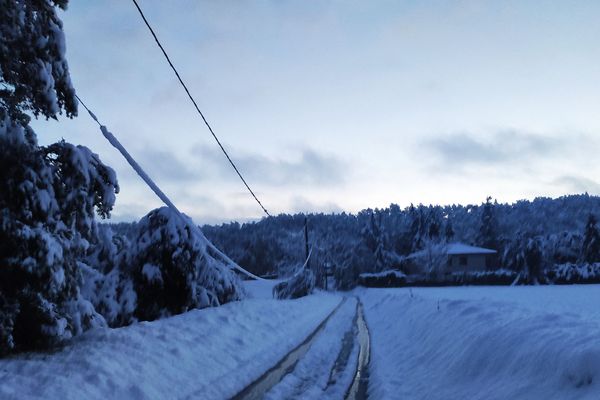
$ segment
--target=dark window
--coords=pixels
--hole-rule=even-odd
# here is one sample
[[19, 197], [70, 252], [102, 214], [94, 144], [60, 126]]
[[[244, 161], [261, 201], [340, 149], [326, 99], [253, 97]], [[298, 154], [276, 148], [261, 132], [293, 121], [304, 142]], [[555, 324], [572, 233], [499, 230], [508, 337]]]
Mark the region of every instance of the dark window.
[[460, 256], [459, 258], [459, 262], [460, 266], [466, 266], [467, 264], [467, 256]]

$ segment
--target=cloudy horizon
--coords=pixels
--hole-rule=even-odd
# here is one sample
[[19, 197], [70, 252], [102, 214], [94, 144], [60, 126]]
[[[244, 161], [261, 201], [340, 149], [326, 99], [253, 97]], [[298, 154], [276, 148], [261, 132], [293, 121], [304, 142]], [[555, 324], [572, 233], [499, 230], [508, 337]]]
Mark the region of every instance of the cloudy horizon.
[[[594, 160], [600, 149], [600, 120], [596, 116], [600, 100], [600, 27], [597, 23], [600, 4], [556, 4], [552, 2], [337, 2], [222, 2], [192, 1], [164, 2], [145, 0], [140, 3], [207, 118], [267, 209], [272, 213], [355, 211], [390, 205], [480, 203], [489, 195], [501, 202], [585, 192], [600, 194], [600, 167]], [[242, 185], [195, 112], [131, 3], [114, 0], [101, 3], [71, 2], [63, 18], [71, 76], [77, 92], [171, 198], [185, 212], [201, 224], [261, 218], [261, 210]], [[60, 139], [88, 146], [116, 171], [122, 189], [113, 213], [115, 221], [138, 219], [160, 203], [115, 150], [108, 145], [82, 108], [75, 120], [37, 121], [33, 124], [42, 145]]]

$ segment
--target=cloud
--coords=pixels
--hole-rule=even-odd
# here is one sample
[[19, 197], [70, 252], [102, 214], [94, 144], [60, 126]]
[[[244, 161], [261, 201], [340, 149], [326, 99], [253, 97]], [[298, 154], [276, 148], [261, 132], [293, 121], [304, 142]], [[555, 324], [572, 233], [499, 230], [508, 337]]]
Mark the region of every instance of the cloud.
[[[311, 149], [304, 149], [296, 160], [273, 159], [257, 154], [232, 154], [234, 161], [241, 173], [251, 182], [276, 186], [293, 185], [311, 185], [316, 186], [337, 185], [343, 183], [347, 174], [348, 167], [345, 162], [334, 156], [322, 154]], [[231, 167], [220, 151], [211, 146], [199, 145], [194, 147], [193, 152], [201, 157], [203, 163], [208, 162], [222, 178], [237, 179]]]
[[147, 147], [140, 152], [140, 163], [150, 176], [155, 177], [160, 180], [175, 181], [179, 182], [184, 181], [198, 181], [202, 179], [203, 175], [199, 169], [195, 168], [188, 163], [179, 158], [171, 152]]
[[423, 143], [426, 147], [434, 152], [439, 158], [440, 164], [444, 167], [457, 167], [476, 164], [497, 164], [515, 161], [527, 161], [534, 158], [551, 156], [564, 149], [567, 140], [563, 138], [544, 136], [513, 130], [503, 130], [495, 133], [490, 137], [484, 137], [470, 133], [464, 132], [447, 135], [428, 140]]
[[568, 192], [581, 193], [586, 192], [592, 194], [600, 194], [600, 183], [590, 179], [583, 177], [579, 176], [565, 175], [554, 180], [553, 184], [563, 186]]
[[291, 212], [302, 213], [312, 212], [335, 213], [339, 213], [343, 211], [340, 206], [332, 202], [321, 203], [317, 203], [313, 202], [306, 198], [302, 196], [296, 196], [291, 199]]

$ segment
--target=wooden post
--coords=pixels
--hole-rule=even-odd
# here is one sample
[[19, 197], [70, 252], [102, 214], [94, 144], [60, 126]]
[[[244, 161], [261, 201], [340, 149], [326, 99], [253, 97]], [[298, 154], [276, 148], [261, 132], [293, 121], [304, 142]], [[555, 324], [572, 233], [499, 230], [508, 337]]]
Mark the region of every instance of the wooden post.
[[[308, 259], [309, 253], [308, 234], [308, 221], [306, 216], [305, 215], [304, 225], [304, 229], [305, 247], [305, 260]], [[307, 267], [309, 267], [310, 261], [307, 263]]]

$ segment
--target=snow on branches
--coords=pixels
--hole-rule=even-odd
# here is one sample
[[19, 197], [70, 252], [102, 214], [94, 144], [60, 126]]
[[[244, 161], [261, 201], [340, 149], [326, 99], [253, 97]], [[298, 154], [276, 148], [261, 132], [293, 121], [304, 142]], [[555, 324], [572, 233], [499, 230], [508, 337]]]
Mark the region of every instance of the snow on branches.
[[30, 119], [24, 112], [30, 112], [37, 117], [55, 118], [64, 110], [69, 117], [77, 115], [77, 105], [65, 55], [66, 51], [65, 40], [61, 21], [57, 15], [55, 7], [66, 8], [67, 0], [0, 0], [0, 64], [0, 81], [4, 87], [0, 88], [0, 102], [13, 119], [26, 123]]

